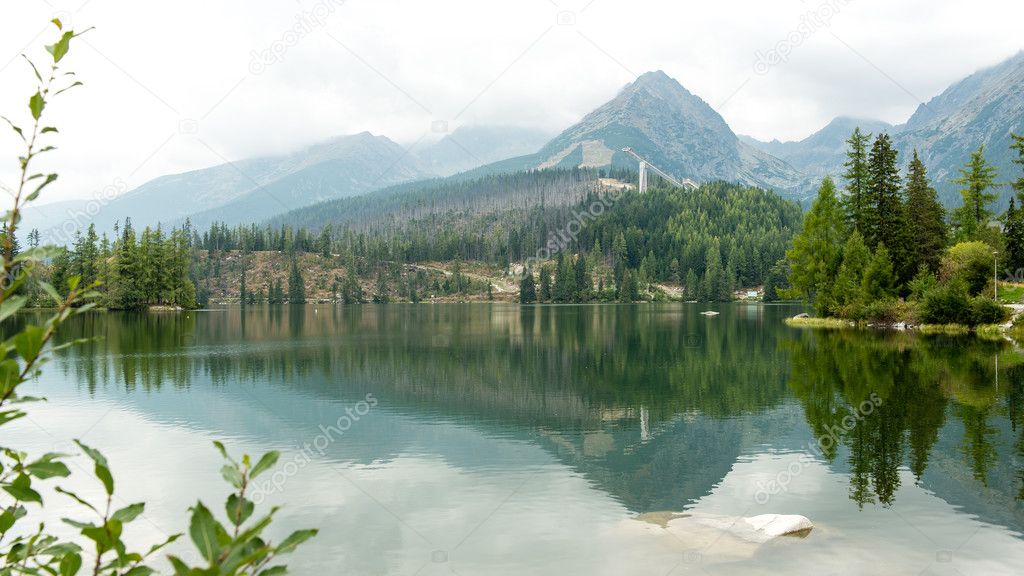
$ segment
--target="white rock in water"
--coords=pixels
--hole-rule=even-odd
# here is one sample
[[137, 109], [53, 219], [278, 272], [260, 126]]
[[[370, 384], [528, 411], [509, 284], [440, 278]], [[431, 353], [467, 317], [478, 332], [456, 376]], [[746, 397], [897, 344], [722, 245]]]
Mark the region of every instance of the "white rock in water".
[[708, 316], [716, 316], [720, 314], [719, 312], [715, 311], [705, 311], [700, 313], [703, 315]]
[[756, 531], [761, 532], [770, 537], [776, 537], [808, 530], [813, 529], [814, 525], [808, 518], [800, 515], [765, 514], [743, 519]]

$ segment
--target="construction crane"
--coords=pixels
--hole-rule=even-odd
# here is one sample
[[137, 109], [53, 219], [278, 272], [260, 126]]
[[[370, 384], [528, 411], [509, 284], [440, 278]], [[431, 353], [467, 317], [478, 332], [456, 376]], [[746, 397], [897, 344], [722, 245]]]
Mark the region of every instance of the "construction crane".
[[699, 188], [699, 183], [687, 178], [677, 179], [659, 168], [645, 159], [630, 147], [625, 147], [622, 150], [636, 159], [639, 163], [639, 182], [638, 189], [639, 193], [644, 193], [647, 189], [647, 169], [650, 168], [663, 178], [680, 188], [687, 187], [695, 190]]

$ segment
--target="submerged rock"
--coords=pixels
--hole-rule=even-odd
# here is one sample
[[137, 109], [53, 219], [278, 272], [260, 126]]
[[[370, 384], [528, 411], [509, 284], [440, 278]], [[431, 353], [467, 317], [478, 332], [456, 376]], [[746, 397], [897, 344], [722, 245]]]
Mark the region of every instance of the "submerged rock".
[[815, 526], [808, 518], [798, 515], [765, 514], [751, 517], [732, 516], [698, 513], [655, 512], [640, 515], [636, 518], [649, 525], [652, 531], [668, 533], [680, 542], [685, 542], [697, 547], [714, 544], [716, 553], [726, 558], [749, 557], [762, 544], [784, 537], [805, 538]]

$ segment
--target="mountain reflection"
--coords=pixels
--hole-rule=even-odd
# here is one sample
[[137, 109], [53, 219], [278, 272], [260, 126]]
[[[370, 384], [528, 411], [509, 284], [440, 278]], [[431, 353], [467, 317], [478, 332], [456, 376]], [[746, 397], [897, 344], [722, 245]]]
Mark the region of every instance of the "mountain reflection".
[[[98, 341], [59, 352], [62, 360], [49, 367], [94, 395], [121, 390], [129, 403], [143, 392], [169, 405], [177, 400], [161, 391], [209, 387], [224, 396], [273, 393], [297, 403], [262, 399], [262, 404], [295, 429], [316, 424], [308, 406], [372, 394], [389, 410], [423, 424], [441, 419], [538, 444], [635, 512], [677, 510], [701, 498], [726, 477], [739, 458], [765, 451], [801, 451], [816, 443], [822, 449], [815, 455], [849, 480], [849, 495], [855, 506], [895, 506], [902, 470], [909, 470], [918, 486], [969, 512], [1018, 530], [1024, 527], [1024, 357], [1009, 344], [898, 333], [799, 331], [781, 324], [793, 307], [723, 306], [719, 317], [706, 318], [690, 305], [516, 307], [477, 305], [428, 305], [260, 307], [174, 314], [94, 314], [82, 318], [61, 335], [65, 339], [101, 335]], [[387, 460], [404, 450], [396, 431], [379, 430], [377, 438], [357, 447], [337, 445], [327, 457], [356, 461]], [[277, 434], [275, 430], [226, 429], [223, 422], [193, 421], [194, 425], [230, 435]], [[849, 425], [844, 419], [873, 397], [878, 407]], [[238, 418], [229, 425], [243, 427], [254, 418]], [[807, 424], [795, 430], [790, 412]]]

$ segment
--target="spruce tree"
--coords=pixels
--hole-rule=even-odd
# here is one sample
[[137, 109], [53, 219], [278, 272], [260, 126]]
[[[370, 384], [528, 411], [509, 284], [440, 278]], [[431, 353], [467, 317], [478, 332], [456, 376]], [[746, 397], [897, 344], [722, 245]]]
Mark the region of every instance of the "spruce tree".
[[[1024, 168], [1024, 137], [1016, 134], [1011, 134], [1012, 141], [1011, 148], [1017, 151], [1018, 157], [1014, 159], [1014, 163], [1019, 164]], [[1011, 184], [1017, 195], [1018, 200], [1020, 203], [1020, 209], [1024, 211], [1024, 174], [1014, 180]]]
[[790, 284], [806, 301], [814, 303], [819, 313], [826, 313], [830, 308], [831, 291], [835, 276], [840, 264], [841, 252], [846, 236], [845, 218], [836, 193], [833, 181], [827, 176], [823, 181], [816, 198], [804, 219], [803, 229], [793, 240], [792, 248], [785, 253], [790, 265]]
[[864, 273], [872, 256], [859, 231], [854, 230], [850, 235], [843, 249], [842, 263], [837, 274], [832, 295], [835, 306], [845, 306], [852, 303], [858, 299], [861, 293], [861, 286]]
[[520, 303], [525, 304], [534, 303], [536, 300], [536, 291], [532, 271], [527, 270], [525, 273], [523, 278], [520, 283], [520, 290], [519, 299]]
[[246, 273], [246, 269], [243, 267], [241, 274], [240, 283], [240, 302], [243, 307], [246, 305], [247, 301]]
[[863, 226], [859, 227], [866, 243], [871, 247], [883, 242], [890, 252], [901, 252], [906, 249], [901, 240], [905, 230], [905, 213], [901, 195], [901, 179], [897, 163], [898, 153], [892, 145], [889, 135], [883, 133], [877, 137], [869, 154], [868, 162], [867, 201]]
[[293, 257], [291, 269], [288, 281], [288, 300], [290, 304], [304, 304], [306, 300], [304, 281], [297, 264], [297, 259]]
[[864, 271], [861, 286], [861, 298], [868, 303], [886, 299], [895, 296], [896, 282], [896, 276], [893, 269], [893, 264], [888, 250], [885, 245], [880, 243]]
[[633, 271], [627, 268], [623, 273], [623, 278], [621, 287], [619, 291], [619, 300], [623, 302], [636, 302], [639, 298], [639, 292], [635, 275]]
[[957, 238], [961, 241], [980, 240], [993, 215], [988, 206], [996, 200], [996, 194], [988, 191], [995, 184], [996, 170], [984, 157], [984, 144], [972, 153], [970, 159], [960, 171], [961, 177], [953, 180], [953, 183], [963, 186], [961, 193], [963, 204], [954, 211], [953, 218], [957, 231]]
[[847, 194], [844, 200], [844, 207], [848, 224], [852, 227], [863, 231], [865, 223], [865, 210], [867, 205], [868, 167], [867, 149], [872, 135], [868, 133], [862, 133], [858, 126], [846, 142], [849, 147], [847, 154], [847, 160], [844, 164], [847, 170], [844, 174]]
[[907, 241], [911, 249], [911, 257], [907, 264], [909, 270], [905, 270], [903, 274], [904, 280], [911, 274], [916, 274], [921, 265], [926, 265], [932, 272], [938, 272], [941, 257], [948, 243], [948, 231], [945, 219], [945, 211], [938, 199], [936, 191], [928, 182], [926, 169], [918, 154], [915, 149], [909, 166], [906, 190], [907, 225], [908, 233]]
[[552, 299], [552, 291], [550, 271], [549, 267], [546, 265], [542, 265], [540, 271], [540, 302], [550, 302]]
[[574, 266], [574, 284], [575, 292], [573, 300], [579, 302], [585, 300], [589, 295], [593, 288], [592, 281], [588, 268], [588, 264], [587, 259], [580, 255], [576, 259]]
[[1019, 279], [1024, 272], [1024, 211], [1016, 208], [1015, 198], [1011, 198], [1008, 209], [1004, 216], [1003, 238], [1004, 242], [1004, 266], [1008, 273]]

